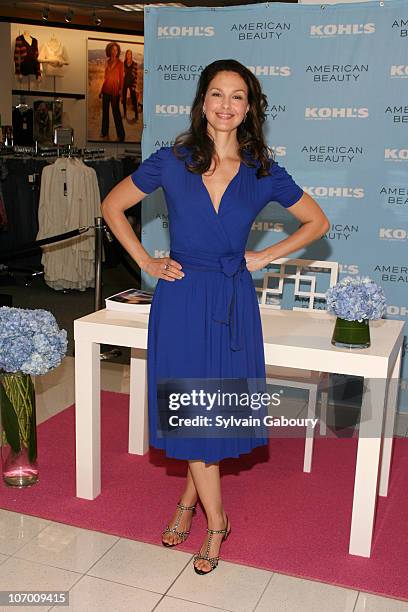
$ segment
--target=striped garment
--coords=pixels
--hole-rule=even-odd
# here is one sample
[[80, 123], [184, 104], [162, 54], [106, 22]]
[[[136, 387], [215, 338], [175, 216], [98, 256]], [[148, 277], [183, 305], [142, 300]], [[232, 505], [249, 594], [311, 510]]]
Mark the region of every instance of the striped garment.
[[24, 37], [24, 35], [21, 35], [16, 38], [14, 54], [15, 74], [26, 76], [31, 74], [36, 76], [37, 79], [41, 74], [41, 69], [38, 60], [38, 41], [33, 36], [31, 46]]

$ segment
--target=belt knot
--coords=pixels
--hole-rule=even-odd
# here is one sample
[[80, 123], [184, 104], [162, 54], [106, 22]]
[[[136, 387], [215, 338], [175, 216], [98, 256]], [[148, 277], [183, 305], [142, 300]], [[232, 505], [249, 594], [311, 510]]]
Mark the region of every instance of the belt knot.
[[224, 275], [220, 288], [216, 297], [212, 317], [214, 321], [228, 325], [230, 329], [230, 348], [235, 351], [243, 349], [243, 317], [244, 281], [243, 274], [247, 268], [244, 252], [240, 252], [219, 256], [201, 253], [192, 254], [171, 250], [169, 256], [188, 268], [211, 271], [221, 271]]
[[230, 329], [230, 348], [235, 351], [242, 350], [243, 346], [243, 278], [242, 274], [246, 269], [246, 261], [241, 252], [239, 254], [220, 256], [219, 260], [221, 265], [221, 269], [226, 278], [218, 294], [213, 314], [213, 318], [215, 321], [229, 325]]
[[220, 256], [220, 260], [221, 266], [223, 272], [226, 276], [231, 277], [236, 274], [240, 270], [245, 268], [246, 263], [245, 260], [241, 254], [237, 255], [232, 255]]

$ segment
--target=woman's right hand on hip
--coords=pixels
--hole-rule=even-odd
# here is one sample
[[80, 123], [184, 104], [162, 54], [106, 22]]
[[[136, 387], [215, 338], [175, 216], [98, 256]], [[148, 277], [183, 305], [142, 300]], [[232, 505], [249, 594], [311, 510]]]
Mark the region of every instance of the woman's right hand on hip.
[[176, 280], [184, 277], [181, 264], [169, 257], [162, 258], [150, 258], [142, 269], [150, 275], [159, 278], [172, 282]]

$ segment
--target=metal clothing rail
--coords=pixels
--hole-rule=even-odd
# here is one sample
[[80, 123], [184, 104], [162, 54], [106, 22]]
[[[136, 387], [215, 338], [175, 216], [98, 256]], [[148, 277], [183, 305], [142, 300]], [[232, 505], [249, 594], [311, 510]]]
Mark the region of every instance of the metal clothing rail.
[[[102, 309], [102, 269], [103, 237], [104, 233], [109, 242], [113, 242], [113, 238], [102, 217], [95, 217], [95, 225], [80, 228], [61, 234], [28, 243], [17, 249], [4, 251], [0, 251], [0, 262], [16, 258], [25, 253], [39, 247], [58, 242], [86, 233], [90, 229], [95, 229], [95, 261], [94, 259], [95, 273], [94, 310], [97, 311]], [[101, 353], [100, 359], [120, 356], [121, 352], [117, 347], [112, 350]], [[128, 272], [130, 267], [128, 263]]]
[[61, 234], [48, 238], [28, 243], [17, 249], [4, 251], [0, 251], [0, 262], [11, 259], [17, 258], [21, 255], [26, 253], [36, 248], [64, 240], [68, 239], [86, 232], [95, 226], [90, 226], [86, 227], [83, 227]]

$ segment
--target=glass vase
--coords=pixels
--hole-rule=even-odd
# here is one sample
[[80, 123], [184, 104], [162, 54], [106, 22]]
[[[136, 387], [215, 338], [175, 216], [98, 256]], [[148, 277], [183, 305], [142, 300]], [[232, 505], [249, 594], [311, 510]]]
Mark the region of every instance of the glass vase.
[[337, 317], [331, 342], [334, 346], [345, 348], [353, 348], [357, 349], [368, 348], [370, 345], [370, 335], [369, 320], [357, 321], [350, 321]]
[[38, 480], [36, 421], [35, 391], [31, 376], [20, 372], [14, 373], [8, 373], [2, 372], [0, 376], [1, 443], [3, 481], [8, 485], [16, 487], [23, 487], [35, 484]]

